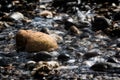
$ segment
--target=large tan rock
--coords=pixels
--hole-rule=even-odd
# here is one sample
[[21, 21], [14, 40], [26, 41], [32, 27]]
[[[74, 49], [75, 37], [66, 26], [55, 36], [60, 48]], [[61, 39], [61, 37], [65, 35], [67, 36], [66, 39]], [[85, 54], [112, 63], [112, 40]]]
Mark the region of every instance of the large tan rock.
[[38, 32], [30, 30], [19, 30], [17, 34], [16, 35], [16, 46], [18, 51], [26, 51], [31, 52], [46, 51], [50, 51], [54, 50], [58, 48], [57, 42], [50, 36], [47, 34], [40, 32]]

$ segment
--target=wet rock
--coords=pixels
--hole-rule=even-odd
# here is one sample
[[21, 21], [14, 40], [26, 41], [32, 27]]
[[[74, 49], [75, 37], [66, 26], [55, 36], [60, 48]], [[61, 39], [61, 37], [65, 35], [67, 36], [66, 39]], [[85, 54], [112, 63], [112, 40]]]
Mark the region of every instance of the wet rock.
[[95, 31], [101, 30], [105, 30], [107, 28], [111, 26], [109, 25], [111, 25], [109, 20], [102, 16], [96, 16], [92, 22], [92, 29]]
[[57, 67], [58, 68], [59, 67], [59, 63], [55, 61], [51, 61], [45, 62], [46, 61], [41, 61], [39, 62], [38, 62], [32, 72], [31, 71], [32, 74], [35, 78], [40, 77], [38, 78], [43, 77], [51, 74], [55, 74], [50, 72], [54, 71]]
[[51, 60], [52, 56], [51, 54], [45, 51], [40, 51], [42, 52], [39, 52], [31, 56], [32, 59], [37, 62], [40, 61], [47, 61]]
[[58, 56], [58, 60], [63, 61], [68, 61], [70, 59], [70, 55], [66, 54], [61, 54]]
[[25, 51], [23, 50], [30, 52], [46, 51], [50, 51], [54, 50], [58, 48], [58, 46], [55, 40], [50, 36], [44, 33], [40, 32], [38, 32], [30, 30], [19, 30], [17, 34], [16, 35], [16, 42], [17, 50], [20, 51]]

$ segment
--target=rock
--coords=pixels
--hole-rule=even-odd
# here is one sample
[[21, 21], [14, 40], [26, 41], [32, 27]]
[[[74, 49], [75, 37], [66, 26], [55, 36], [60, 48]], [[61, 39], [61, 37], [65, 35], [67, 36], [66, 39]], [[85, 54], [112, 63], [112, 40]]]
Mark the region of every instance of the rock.
[[40, 61], [46, 61], [51, 60], [52, 56], [51, 54], [45, 51], [41, 51], [31, 56], [33, 60], [37, 62]]
[[40, 15], [41, 16], [48, 18], [52, 18], [53, 16], [52, 12], [45, 10], [41, 12]]
[[115, 13], [113, 17], [114, 22], [115, 21], [120, 20], [120, 11], [116, 13]]
[[79, 29], [75, 26], [71, 26], [70, 28], [70, 32], [73, 34], [80, 34], [81, 33]]
[[54, 38], [57, 42], [58, 43], [62, 43], [63, 42], [63, 38], [60, 36], [56, 34], [50, 34], [50, 36]]
[[50, 30], [47, 28], [43, 27], [41, 30], [41, 32], [48, 34], [50, 34]]
[[99, 53], [97, 52], [88, 52], [86, 53], [82, 56], [86, 59], [88, 59], [99, 55]]
[[5, 37], [7, 36], [3, 35], [0, 35], [0, 41], [5, 40]]
[[50, 51], [54, 50], [58, 48], [57, 42], [50, 36], [44, 33], [40, 32], [38, 32], [30, 30], [19, 30], [17, 34], [16, 35], [16, 42], [17, 50], [20, 51], [36, 52], [43, 51]]
[[112, 26], [105, 31], [106, 34], [112, 37], [120, 37], [119, 33], [120, 35], [120, 26], [119, 22], [112, 22]]
[[108, 65], [110, 64], [102, 63], [98, 63], [94, 64], [91, 68], [92, 70], [97, 71], [105, 71], [112, 66]]
[[0, 32], [5, 28], [4, 25], [4, 23], [0, 21]]
[[25, 65], [25, 66], [27, 69], [32, 70], [34, 67], [36, 63], [35, 61], [28, 61]]
[[108, 62], [114, 63], [118, 63], [119, 62], [116, 58], [112, 57], [109, 57], [107, 61]]
[[120, 64], [119, 63], [115, 63], [105, 62], [101, 62], [94, 64], [91, 68], [92, 70], [97, 71], [104, 71], [113, 72], [111, 71], [119, 73], [119, 71], [116, 71], [120, 69]]
[[9, 17], [14, 20], [23, 20], [24, 19], [24, 15], [22, 13], [18, 12], [14, 12], [10, 14]]
[[41, 77], [49, 75], [51, 71], [53, 71], [57, 68], [59, 67], [59, 63], [55, 61], [47, 61], [49, 62], [43, 61], [39, 61], [41, 62], [36, 63], [36, 65], [32, 72], [31, 72], [34, 77], [39, 77], [43, 76]]
[[92, 29], [95, 31], [101, 30], [105, 30], [107, 28], [111, 26], [109, 25], [111, 25], [109, 20], [106, 18], [102, 16], [96, 16], [92, 22]]
[[68, 61], [70, 59], [70, 55], [66, 54], [61, 54], [58, 56], [58, 60], [63, 61]]

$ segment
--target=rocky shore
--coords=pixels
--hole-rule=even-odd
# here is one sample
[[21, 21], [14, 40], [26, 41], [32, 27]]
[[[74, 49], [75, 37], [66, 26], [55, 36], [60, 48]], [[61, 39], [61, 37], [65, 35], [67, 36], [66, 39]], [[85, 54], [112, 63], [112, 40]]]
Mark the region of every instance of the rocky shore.
[[120, 0], [0, 0], [0, 80], [119, 80], [120, 78]]

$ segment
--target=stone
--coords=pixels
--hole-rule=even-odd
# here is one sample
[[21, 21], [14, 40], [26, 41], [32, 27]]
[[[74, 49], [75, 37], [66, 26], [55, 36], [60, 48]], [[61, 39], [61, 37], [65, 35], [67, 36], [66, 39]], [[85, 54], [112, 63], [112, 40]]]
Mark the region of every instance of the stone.
[[61, 61], [68, 61], [70, 59], [70, 55], [66, 54], [61, 54], [58, 56], [58, 60]]
[[9, 16], [11, 19], [16, 20], [23, 20], [24, 19], [24, 15], [22, 13], [18, 12], [13, 12], [15, 13], [11, 13]]
[[74, 34], [79, 34], [77, 35], [81, 34], [80, 30], [75, 26], [71, 26], [70, 29], [71, 33]]
[[98, 16], [94, 17], [94, 20], [92, 22], [92, 29], [95, 31], [102, 30], [102, 31], [110, 27], [111, 24], [109, 20], [106, 18], [102, 16]]
[[53, 16], [52, 12], [45, 10], [46, 11], [42, 11], [40, 14], [40, 16], [42, 16], [48, 18], [52, 18]]
[[32, 52], [47, 51], [52, 51], [58, 48], [58, 44], [57, 43], [52, 37], [47, 34], [40, 32], [38, 32], [30, 30], [19, 30], [16, 35], [16, 46], [18, 51], [23, 51]]
[[32, 56], [33, 60], [37, 62], [40, 61], [47, 61], [51, 60], [52, 56], [51, 54], [46, 51], [41, 51], [33, 55]]
[[60, 66], [58, 62], [54, 61], [46, 61], [48, 62], [44, 61], [39, 61], [41, 62], [36, 63], [35, 67], [34, 67], [32, 72], [31, 73], [34, 77], [38, 76], [36, 77], [40, 76], [38, 77], [42, 76], [46, 76], [50, 74], [51, 72], [52, 71], [53, 71], [59, 67]]
[[111, 67], [109, 64], [103, 63], [98, 63], [94, 64], [91, 68], [92, 70], [97, 71], [104, 71]]

